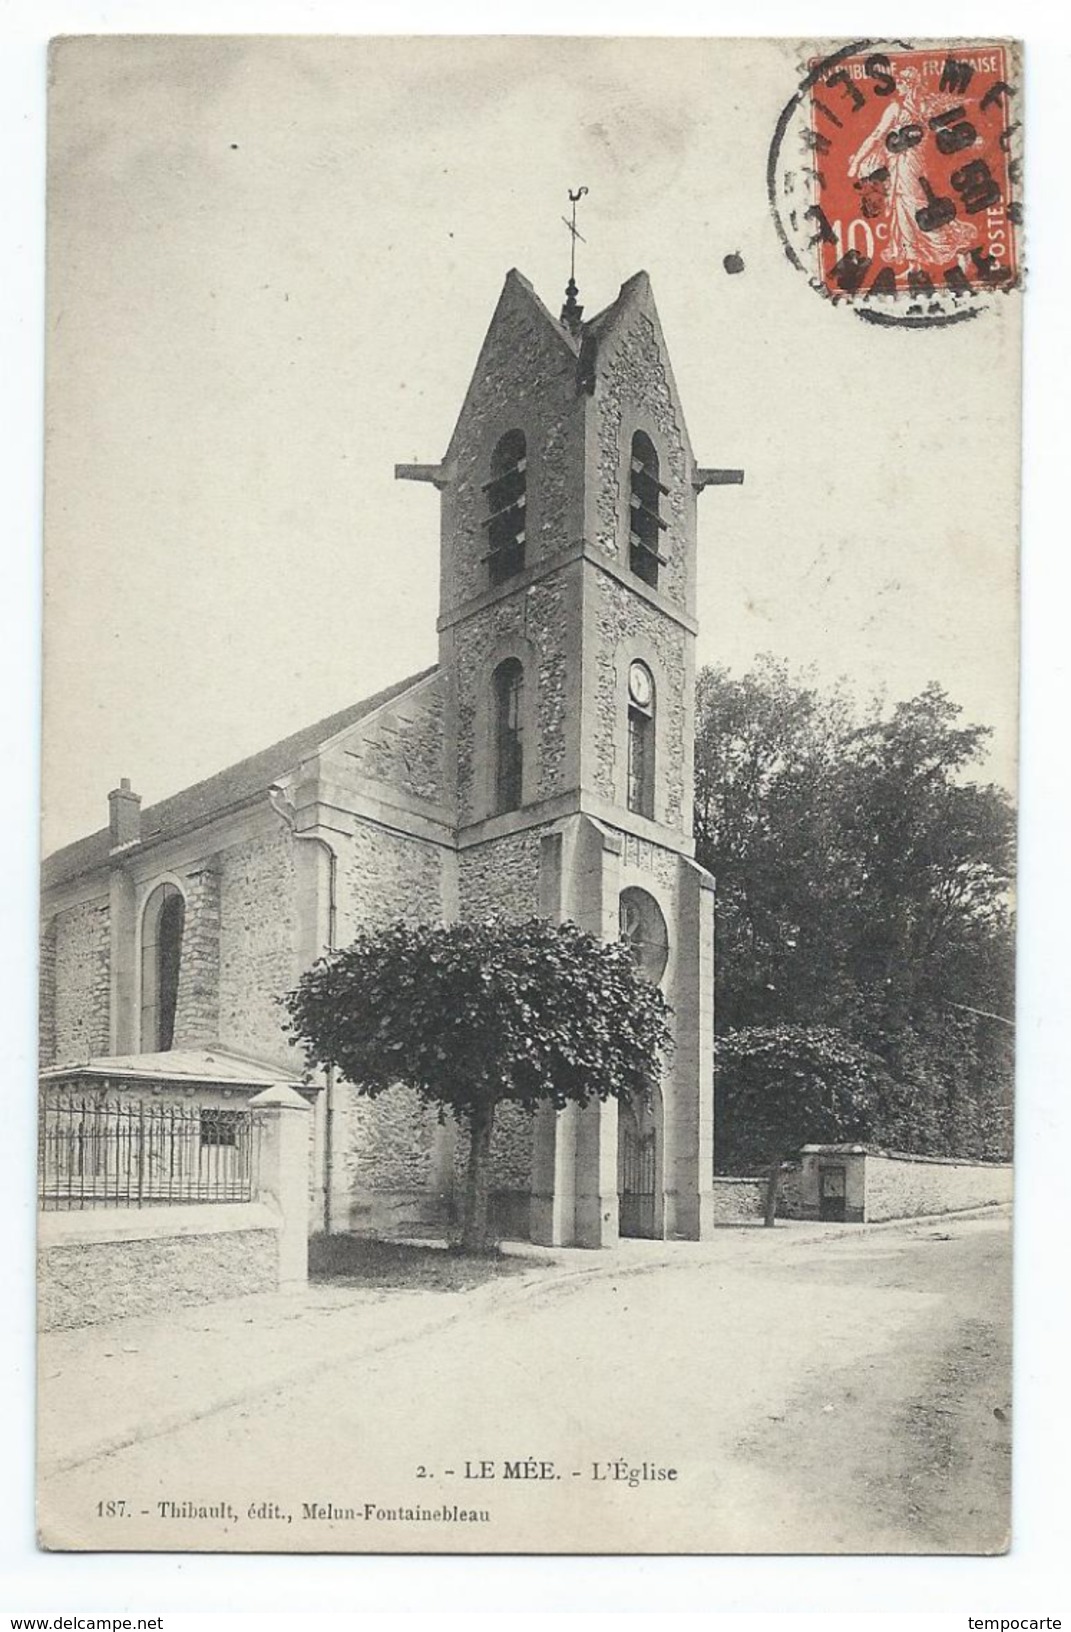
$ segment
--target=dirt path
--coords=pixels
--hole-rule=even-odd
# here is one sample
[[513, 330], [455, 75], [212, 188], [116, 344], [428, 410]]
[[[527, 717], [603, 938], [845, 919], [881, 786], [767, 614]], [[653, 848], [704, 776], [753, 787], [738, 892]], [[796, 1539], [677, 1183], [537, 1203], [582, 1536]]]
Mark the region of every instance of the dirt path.
[[[755, 1232], [682, 1253], [678, 1265], [584, 1282], [550, 1281], [536, 1293], [383, 1353], [359, 1357], [58, 1475], [41, 1486], [41, 1509], [53, 1545], [330, 1551], [985, 1551], [1002, 1546], [1006, 1522], [1006, 1428], [993, 1411], [1007, 1412], [1007, 1349], [1000, 1336], [1010, 1239], [1006, 1220], [806, 1238], [787, 1230]], [[674, 1478], [615, 1477], [618, 1462], [626, 1470], [675, 1469]], [[532, 1479], [508, 1474], [505, 1463], [536, 1465]], [[99, 1515], [100, 1502], [124, 1501], [123, 1515]], [[459, 1509], [488, 1518], [443, 1519]]]
[[933, 1224], [852, 1242], [798, 1268], [824, 1287], [833, 1279], [895, 1293], [908, 1286], [933, 1300], [925, 1319], [892, 1323], [879, 1354], [859, 1355], [849, 1331], [814, 1358], [805, 1383], [782, 1414], [768, 1415], [737, 1447], [753, 1479], [783, 1514], [779, 1544], [787, 1551], [821, 1551], [998, 1552], [1007, 1548], [1011, 1450], [1010, 1251], [1000, 1228]]

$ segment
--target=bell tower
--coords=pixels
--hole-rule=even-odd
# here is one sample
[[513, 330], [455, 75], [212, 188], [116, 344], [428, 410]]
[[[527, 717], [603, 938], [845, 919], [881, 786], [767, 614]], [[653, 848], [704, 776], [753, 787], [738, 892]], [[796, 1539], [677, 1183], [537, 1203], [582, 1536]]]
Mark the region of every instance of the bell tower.
[[675, 1045], [657, 1106], [618, 1116], [616, 1103], [538, 1114], [527, 1151], [517, 1156], [509, 1176], [519, 1186], [526, 1166], [532, 1239], [600, 1246], [625, 1232], [698, 1238], [712, 1226], [713, 883], [691, 858], [697, 496], [707, 485], [741, 480], [741, 473], [699, 468], [695, 462], [646, 272], [628, 279], [611, 305], [585, 323], [573, 275], [558, 319], [517, 271], [509, 272], [446, 454], [438, 465], [398, 466], [398, 477], [434, 483], [441, 495], [440, 664], [446, 683], [446, 763], [451, 767], [459, 917], [503, 914], [571, 919], [603, 938], [628, 937], [645, 972], [661, 984], [674, 1011]]

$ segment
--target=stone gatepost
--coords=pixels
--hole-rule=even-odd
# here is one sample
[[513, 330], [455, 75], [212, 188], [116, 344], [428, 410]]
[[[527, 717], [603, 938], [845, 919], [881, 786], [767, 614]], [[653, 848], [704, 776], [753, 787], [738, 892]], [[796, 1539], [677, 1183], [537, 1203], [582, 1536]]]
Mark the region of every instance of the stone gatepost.
[[675, 1051], [671, 1062], [672, 1088], [666, 1094], [665, 1151], [665, 1236], [696, 1240], [710, 1239], [714, 1231], [713, 1188], [714, 888], [714, 879], [687, 857], [678, 857], [678, 951], [673, 989], [668, 995], [674, 1011]]
[[250, 1109], [260, 1114], [259, 1166], [259, 1197], [281, 1216], [278, 1234], [278, 1272], [280, 1292], [299, 1292], [308, 1280], [309, 1172], [312, 1107], [302, 1095], [287, 1085], [276, 1085], [256, 1095], [249, 1102]]
[[[568, 1106], [559, 1113], [545, 1105], [536, 1112], [533, 1133], [532, 1199], [530, 1217], [531, 1240], [543, 1245], [576, 1245], [595, 1248], [615, 1244], [618, 1234], [617, 1152], [617, 1103], [611, 1101]], [[614, 940], [618, 932], [617, 905], [619, 892], [620, 838], [586, 816], [570, 816], [541, 840], [540, 913], [556, 923], [567, 917], [602, 940]]]

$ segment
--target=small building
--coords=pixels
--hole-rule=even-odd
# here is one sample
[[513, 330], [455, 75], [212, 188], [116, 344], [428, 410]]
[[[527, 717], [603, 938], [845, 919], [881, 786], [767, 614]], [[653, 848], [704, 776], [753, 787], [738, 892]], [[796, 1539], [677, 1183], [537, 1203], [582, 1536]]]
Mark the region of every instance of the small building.
[[[109, 825], [49, 857], [43, 869], [41, 1063], [63, 1074], [91, 1059], [102, 1082], [133, 1084], [129, 1058], [212, 1052], [258, 1063], [275, 1080], [300, 1075], [301, 1062], [284, 1031], [280, 998], [321, 953], [388, 919], [445, 923], [495, 914], [570, 919], [603, 938], [625, 937], [672, 1005], [675, 1045], [653, 1108], [607, 1105], [530, 1115], [504, 1108], [493, 1145], [495, 1203], [501, 1230], [547, 1243], [607, 1244], [623, 1233], [699, 1239], [712, 1231], [713, 882], [693, 858], [692, 788], [697, 498], [704, 487], [740, 477], [696, 465], [647, 274], [632, 276], [609, 307], [585, 323], [573, 287], [557, 319], [517, 271], [508, 274], [452, 437], [438, 463], [397, 467], [398, 477], [431, 485], [442, 509], [437, 663], [146, 809], [127, 779], [109, 795]], [[461, 1162], [458, 1134], [402, 1089], [369, 1102], [329, 1076], [315, 1083], [314, 1226], [331, 1230], [407, 1230], [440, 1225], [452, 1217]], [[154, 1057], [149, 1074], [163, 1084], [168, 1072]]]
[[897, 1152], [861, 1144], [811, 1144], [801, 1148], [798, 1166], [783, 1177], [781, 1213], [786, 1217], [833, 1222], [862, 1223], [966, 1211], [1010, 1202], [1012, 1195], [1012, 1168], [1010, 1164]]

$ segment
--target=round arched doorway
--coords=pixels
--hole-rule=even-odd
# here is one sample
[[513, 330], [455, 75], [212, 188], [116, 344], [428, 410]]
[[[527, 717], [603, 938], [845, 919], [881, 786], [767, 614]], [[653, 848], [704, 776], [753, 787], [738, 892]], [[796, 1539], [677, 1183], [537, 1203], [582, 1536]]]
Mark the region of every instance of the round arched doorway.
[[660, 1238], [662, 1234], [662, 1170], [661, 1097], [656, 1089], [653, 1103], [618, 1101], [618, 1168], [619, 1234], [623, 1237]]

